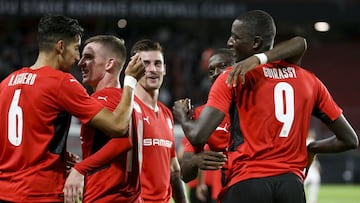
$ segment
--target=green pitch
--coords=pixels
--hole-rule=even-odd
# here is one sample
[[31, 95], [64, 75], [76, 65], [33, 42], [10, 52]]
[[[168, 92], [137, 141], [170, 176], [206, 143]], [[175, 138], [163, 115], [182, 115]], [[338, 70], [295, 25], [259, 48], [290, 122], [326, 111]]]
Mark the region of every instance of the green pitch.
[[[360, 203], [360, 184], [356, 185], [331, 185], [325, 184], [327, 185], [321, 185], [320, 192], [319, 190], [318, 202], [316, 203]], [[171, 203], [174, 203], [174, 201], [171, 201]]]
[[319, 203], [359, 203], [360, 201], [360, 185], [321, 185], [319, 193], [318, 202]]

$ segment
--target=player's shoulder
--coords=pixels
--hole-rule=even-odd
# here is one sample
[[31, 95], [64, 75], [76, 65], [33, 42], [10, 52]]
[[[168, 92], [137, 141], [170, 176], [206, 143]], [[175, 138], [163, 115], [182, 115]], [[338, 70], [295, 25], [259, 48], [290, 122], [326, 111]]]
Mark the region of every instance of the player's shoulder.
[[224, 80], [225, 81], [229, 74], [232, 69], [232, 66], [231, 66], [227, 68], [217, 77], [218, 78], [214, 81], [216, 82], [218, 80]]
[[169, 107], [168, 107], [163, 103], [159, 101], [158, 100], [157, 106], [158, 104], [159, 111], [162, 112], [168, 117], [172, 120], [173, 120], [173, 116], [171, 111]]
[[160, 101], [158, 101], [157, 104], [159, 108], [160, 109], [167, 110], [165, 111], [170, 111], [171, 112], [169, 107], [168, 107], [163, 103]]
[[100, 95], [100, 96], [103, 95], [111, 97], [121, 96], [121, 95], [123, 91], [123, 89], [121, 88], [109, 87], [111, 88], [104, 88], [100, 90], [94, 92], [91, 96], [96, 97]]

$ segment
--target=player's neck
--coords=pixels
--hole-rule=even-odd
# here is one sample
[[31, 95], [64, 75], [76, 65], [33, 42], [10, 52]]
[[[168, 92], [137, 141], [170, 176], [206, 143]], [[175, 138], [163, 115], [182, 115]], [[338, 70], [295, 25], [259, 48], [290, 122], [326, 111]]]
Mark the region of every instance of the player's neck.
[[93, 88], [95, 92], [105, 88], [109, 88], [113, 87], [115, 88], [119, 88], [121, 87], [118, 77], [116, 77], [109, 75], [105, 75], [103, 79], [99, 81], [97, 85], [94, 87]]
[[135, 89], [135, 95], [145, 104], [151, 108], [155, 110], [158, 108], [157, 106], [159, 91], [159, 89], [152, 91], [148, 91], [140, 84], [138, 84]]
[[58, 63], [58, 61], [55, 56], [53, 56], [50, 54], [45, 54], [44, 52], [40, 52], [36, 61], [30, 68], [33, 69], [37, 69], [41, 68], [45, 66], [48, 66], [55, 69], [60, 69], [60, 67]]

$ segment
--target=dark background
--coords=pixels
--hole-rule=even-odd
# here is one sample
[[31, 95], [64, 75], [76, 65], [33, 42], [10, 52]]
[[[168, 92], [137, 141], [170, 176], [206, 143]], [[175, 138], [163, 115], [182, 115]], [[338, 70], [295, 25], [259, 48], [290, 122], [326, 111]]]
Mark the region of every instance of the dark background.
[[[79, 0], [31, 0], [0, 0], [0, 80], [13, 71], [23, 66], [33, 65], [37, 55], [36, 31], [39, 18], [46, 13], [54, 13], [67, 15], [78, 19], [85, 29], [85, 39], [96, 34], [112, 34], [125, 39], [128, 51], [135, 41], [144, 38], [149, 38], [160, 41], [165, 50], [165, 61], [167, 65], [167, 74], [161, 91], [160, 100], [170, 107], [175, 99], [189, 97], [197, 105], [205, 102], [209, 86], [202, 56], [207, 49], [225, 47], [233, 20], [239, 15], [248, 10], [257, 9], [265, 10], [274, 17], [277, 27], [277, 43], [297, 35], [305, 37], [308, 43], [308, 49], [302, 63], [305, 68], [314, 72], [327, 86], [337, 103], [342, 107], [345, 115], [358, 133], [360, 133], [360, 86], [359, 82], [360, 68], [359, 62], [360, 56], [360, 0], [276, 0], [272, 1], [260, 0], [229, 1], [223, 0], [212, 1], [190, 0], [178, 1], [174, 0], [152, 1], [129, 1], [113, 0], [109, 1]], [[360, 160], [359, 149], [344, 153], [318, 156], [322, 167], [322, 174], [323, 182], [332, 183], [360, 183]], [[320, 121], [314, 120], [311, 126], [316, 130], [318, 138], [323, 138], [333, 135]], [[330, 23], [330, 31], [324, 33], [315, 31], [313, 26], [316, 21], [326, 21]], [[127, 19], [127, 26], [121, 30], [117, 25], [117, 21], [122, 18]], [[73, 73], [76, 77], [80, 77], [78, 68], [74, 66]]]

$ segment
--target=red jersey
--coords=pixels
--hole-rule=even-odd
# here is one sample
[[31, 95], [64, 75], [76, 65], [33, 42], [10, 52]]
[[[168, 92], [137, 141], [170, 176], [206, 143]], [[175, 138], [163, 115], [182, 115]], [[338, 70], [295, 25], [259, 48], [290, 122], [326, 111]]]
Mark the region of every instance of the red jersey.
[[306, 139], [312, 114], [325, 122], [330, 122], [335, 120], [341, 115], [342, 111], [333, 100], [327, 89], [315, 75], [295, 65], [286, 63], [285, 61], [278, 61], [273, 63], [258, 66], [246, 75], [246, 83], [235, 88], [227, 87], [226, 81], [230, 68], [218, 77], [211, 89], [207, 105], [215, 108], [223, 112], [228, 112], [233, 98], [235, 98], [236, 106], [238, 113], [240, 122], [237, 123], [243, 137], [243, 142], [237, 146], [234, 151], [228, 153], [228, 160], [230, 163], [228, 187], [237, 182], [251, 178], [258, 178], [278, 175], [290, 172], [304, 179], [304, 175], [303, 171], [306, 166], [307, 160]]
[[65, 182], [65, 165], [62, 159], [64, 155], [68, 131], [71, 119], [71, 114], [77, 117], [83, 123], [89, 122], [103, 107], [95, 100], [88, 95], [83, 87], [74, 77], [67, 73], [48, 67], [44, 67], [34, 70], [27, 68], [23, 68], [9, 75], [0, 85], [0, 94], [1, 100], [0, 113], [3, 117], [0, 123], [0, 199], [13, 202], [63, 202], [63, 194], [62, 190]]
[[[113, 202], [122, 203], [134, 202], [139, 199], [141, 190], [140, 187], [139, 178], [135, 179], [137, 181], [128, 182], [128, 177], [132, 175], [138, 177], [139, 175], [139, 169], [134, 174], [127, 170], [127, 166], [128, 162], [127, 157], [127, 153], [131, 147], [131, 145], [129, 137], [115, 138], [111, 138], [98, 129], [88, 126], [82, 124], [81, 132], [81, 136], [83, 157], [83, 161], [75, 165], [75, 168], [80, 172], [85, 174], [84, 203], [103, 202]], [[120, 101], [122, 93], [122, 89], [116, 88], [106, 88], [96, 92], [91, 96], [96, 99], [108, 109], [113, 112]]]
[[170, 110], [165, 105], [160, 102], [157, 103], [158, 109], [154, 110], [145, 104], [135, 96], [135, 101], [140, 109], [141, 109], [143, 121], [143, 153], [141, 177], [141, 181], [142, 191], [141, 195], [145, 202], [170, 202], [172, 195], [170, 180], [170, 167], [171, 159], [176, 156], [174, 134], [173, 130], [174, 126], [173, 117]]
[[[221, 123], [210, 136], [207, 143], [202, 150], [206, 150], [219, 151], [226, 153], [229, 144], [230, 136], [230, 119], [229, 114], [225, 114], [224, 120]], [[202, 170], [205, 180], [205, 184], [212, 187], [212, 197], [216, 200], [222, 186], [221, 183], [221, 170]], [[184, 147], [184, 152], [192, 152], [197, 153], [199, 150], [191, 144], [184, 135], [183, 141]], [[199, 117], [201, 112], [205, 106], [205, 104], [195, 108], [193, 119], [195, 120]], [[195, 179], [187, 184], [190, 187], [196, 187], [198, 181]], [[226, 168], [228, 166], [223, 166]]]

